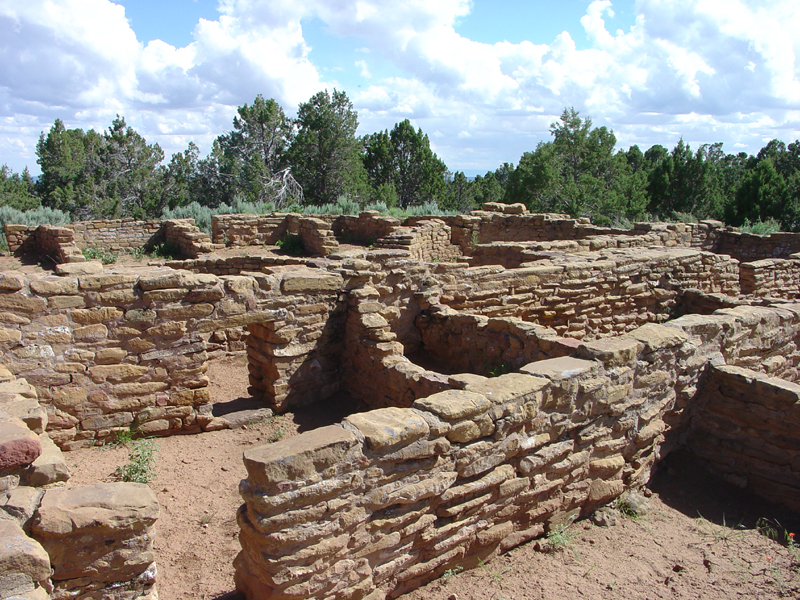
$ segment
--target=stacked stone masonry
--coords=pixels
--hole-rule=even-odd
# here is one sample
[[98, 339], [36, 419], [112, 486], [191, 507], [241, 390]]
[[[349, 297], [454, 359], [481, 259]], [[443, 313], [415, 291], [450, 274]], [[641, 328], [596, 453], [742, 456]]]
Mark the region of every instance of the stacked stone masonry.
[[[251, 390], [264, 399], [264, 415], [347, 393], [371, 409], [335, 425], [244, 453], [248, 476], [240, 488], [245, 503], [238, 513], [242, 551], [235, 561], [237, 587], [250, 598], [384, 599], [412, 589], [455, 566], [467, 568], [585, 514], [647, 480], [656, 460], [684, 442], [719, 472], [797, 510], [796, 418], [800, 364], [800, 285], [791, 237], [757, 236], [734, 252], [719, 253], [729, 236], [742, 236], [711, 220], [697, 224], [638, 224], [630, 231], [602, 228], [562, 215], [529, 215], [523, 205], [489, 205], [468, 215], [400, 220], [367, 212], [358, 216], [218, 215], [211, 239], [188, 221], [164, 221], [155, 234], [190, 258], [159, 268], [116, 270], [92, 263], [56, 270], [64, 276], [0, 275], [0, 373], [0, 403], [11, 397], [9, 446], [0, 438], [0, 459], [11, 461], [0, 473], [8, 515], [31, 496], [21, 531], [32, 535], [28, 574], [0, 580], [0, 592], [21, 581], [31, 598], [102, 597], [113, 587], [124, 598], [155, 598], [152, 535], [158, 508], [146, 489], [69, 488], [26, 492], [67, 478], [56, 459], [34, 468], [40, 454], [92, 445], [131, 429], [146, 435], [209, 431], [231, 425], [214, 413], [206, 372], [209, 360], [232, 351], [246, 351]], [[17, 249], [65, 248], [84, 233], [74, 228], [6, 228]], [[226, 246], [272, 245], [298, 235], [311, 259], [246, 249], [237, 257], [220, 258], [212, 252]], [[109, 510], [118, 526], [101, 558], [98, 507]], [[87, 540], [87, 554], [64, 552], [79, 538]], [[97, 560], [121, 567], [98, 577]], [[122, 561], [123, 548], [136, 548], [135, 559]], [[342, 250], [338, 242], [376, 247]], [[18, 532], [3, 530], [0, 539], [17, 539]]]
[[[672, 448], [691, 420], [701, 415], [694, 406], [704, 374], [712, 361], [748, 362], [750, 342], [754, 329], [773, 326], [800, 318], [800, 305], [782, 309], [730, 308], [715, 315], [682, 317], [664, 325], [646, 325], [621, 337], [579, 344], [574, 357], [563, 357], [530, 363], [517, 372], [493, 378], [463, 375], [450, 378], [457, 387], [418, 399], [408, 408], [388, 407], [350, 416], [340, 424], [244, 453], [248, 477], [239, 487], [245, 503], [238, 514], [243, 549], [235, 561], [237, 587], [251, 599], [279, 598], [396, 597], [458, 566], [467, 568], [584, 515], [633, 486], [645, 483], [656, 460]], [[784, 384], [789, 409], [797, 412], [797, 391]], [[794, 464], [783, 467], [795, 483], [800, 472]], [[771, 437], [770, 430], [752, 434], [758, 439]], [[758, 471], [758, 464], [744, 465], [750, 475]], [[772, 407], [774, 419], [780, 419], [781, 407]]]
[[155, 495], [147, 485], [120, 483], [73, 486], [67, 484], [70, 474], [60, 451], [47, 435], [48, 414], [38, 402], [35, 388], [0, 365], [0, 599], [57, 600], [72, 598], [113, 598], [117, 600], [156, 600], [156, 569], [153, 549], [154, 527], [159, 511]]

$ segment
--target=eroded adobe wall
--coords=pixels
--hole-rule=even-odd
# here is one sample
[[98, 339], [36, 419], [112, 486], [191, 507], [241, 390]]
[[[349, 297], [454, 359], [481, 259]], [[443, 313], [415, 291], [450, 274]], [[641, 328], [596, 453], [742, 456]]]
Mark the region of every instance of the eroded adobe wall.
[[[461, 386], [415, 401], [410, 408], [385, 408], [350, 416], [343, 423], [244, 453], [248, 476], [240, 488], [245, 503], [238, 513], [243, 551], [235, 561], [237, 587], [251, 598], [326, 598], [345, 591], [372, 598], [393, 597], [425, 583], [456, 565], [469, 566], [546, 532], [647, 481], [654, 462], [676, 445], [694, 411], [710, 362], [746, 361], [762, 351], [785, 352], [796, 335], [800, 305], [787, 310], [751, 307], [728, 309], [716, 315], [683, 317], [663, 325], [646, 325], [621, 337], [579, 344], [575, 355], [531, 363], [519, 372], [489, 379], [475, 375], [454, 377]], [[783, 328], [791, 321], [791, 335]]]
[[708, 378], [697, 400], [699, 407], [692, 419], [687, 445], [694, 453], [704, 459], [713, 469], [740, 487], [748, 487], [766, 499], [783, 504], [794, 511], [800, 511], [800, 438], [797, 433], [800, 428], [800, 386], [750, 370], [724, 365], [709, 368]]

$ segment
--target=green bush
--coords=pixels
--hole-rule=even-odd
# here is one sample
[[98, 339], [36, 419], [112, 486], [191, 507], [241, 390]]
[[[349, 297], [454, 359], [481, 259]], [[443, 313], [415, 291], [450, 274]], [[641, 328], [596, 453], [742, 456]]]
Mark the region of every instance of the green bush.
[[757, 221], [752, 223], [746, 218], [744, 224], [739, 228], [741, 232], [762, 235], [767, 235], [781, 231], [780, 223], [774, 219], [769, 219], [766, 221]]
[[36, 226], [44, 224], [57, 225], [66, 225], [72, 222], [69, 214], [56, 209], [46, 207], [42, 207], [26, 211], [21, 211], [8, 206], [0, 206], [0, 244], [7, 249], [7, 242], [5, 234], [5, 224], [13, 224], [29, 226]]
[[161, 242], [163, 243], [156, 244], [151, 247], [149, 254], [153, 257], [168, 259], [174, 259], [180, 256], [180, 248], [169, 242]]
[[277, 244], [281, 250], [288, 254], [297, 256], [302, 255], [306, 252], [301, 238], [297, 235], [288, 235], [277, 242]]

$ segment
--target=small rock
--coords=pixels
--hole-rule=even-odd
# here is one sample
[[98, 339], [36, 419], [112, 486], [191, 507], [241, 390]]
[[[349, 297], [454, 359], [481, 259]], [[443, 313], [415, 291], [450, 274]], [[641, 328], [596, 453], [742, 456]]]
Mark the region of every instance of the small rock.
[[591, 517], [592, 522], [599, 526], [604, 527], [616, 526], [619, 518], [619, 511], [609, 506], [605, 506], [594, 512]]

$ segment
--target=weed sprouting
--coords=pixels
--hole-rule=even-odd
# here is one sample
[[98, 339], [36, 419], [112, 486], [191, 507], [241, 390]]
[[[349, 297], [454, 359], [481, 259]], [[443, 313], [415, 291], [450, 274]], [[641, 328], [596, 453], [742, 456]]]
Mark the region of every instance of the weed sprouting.
[[569, 547], [573, 539], [577, 536], [576, 532], [570, 530], [572, 524], [571, 521], [567, 521], [551, 529], [546, 535], [552, 549], [556, 550]]
[[112, 264], [116, 262], [118, 257], [117, 253], [110, 252], [97, 248], [85, 248], [81, 251], [86, 260], [93, 261], [99, 260], [104, 264]]
[[155, 477], [153, 466], [154, 459], [153, 455], [156, 451], [155, 445], [151, 439], [147, 438], [143, 438], [132, 443], [128, 464], [118, 467], [115, 474], [120, 481], [139, 483], [147, 483]]
[[270, 434], [267, 438], [268, 442], [273, 443], [278, 441], [282, 439], [286, 432], [285, 426], [281, 426], [280, 428]]
[[709, 535], [714, 538], [715, 542], [729, 542], [732, 537], [745, 535], [743, 531], [734, 531], [744, 529], [744, 527], [741, 521], [732, 528], [727, 525], [726, 518], [723, 513], [723, 522], [721, 527], [716, 526], [711, 522], [706, 519], [698, 512], [698, 516], [696, 520], [698, 531], [703, 535]]
[[299, 235], [292, 235], [290, 234], [277, 242], [278, 247], [287, 254], [296, 256], [305, 254], [305, 248]]
[[449, 581], [453, 579], [458, 574], [463, 571], [463, 566], [457, 565], [456, 567], [448, 569], [443, 573], [442, 578], [445, 583], [449, 583]]

